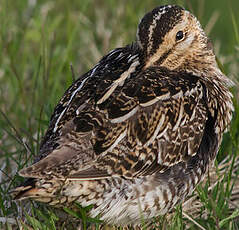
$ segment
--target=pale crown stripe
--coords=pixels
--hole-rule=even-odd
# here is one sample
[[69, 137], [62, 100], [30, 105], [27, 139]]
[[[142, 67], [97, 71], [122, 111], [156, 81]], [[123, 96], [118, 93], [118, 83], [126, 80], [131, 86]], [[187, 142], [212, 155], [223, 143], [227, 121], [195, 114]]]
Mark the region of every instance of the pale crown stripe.
[[150, 53], [150, 51], [152, 48], [153, 43], [152, 39], [152, 35], [155, 28], [157, 24], [157, 22], [161, 17], [162, 14], [160, 12], [156, 17], [155, 16], [151, 25], [150, 24], [148, 35], [149, 33], [149, 39], [148, 43], [149, 42], [147, 50], [147, 53]]

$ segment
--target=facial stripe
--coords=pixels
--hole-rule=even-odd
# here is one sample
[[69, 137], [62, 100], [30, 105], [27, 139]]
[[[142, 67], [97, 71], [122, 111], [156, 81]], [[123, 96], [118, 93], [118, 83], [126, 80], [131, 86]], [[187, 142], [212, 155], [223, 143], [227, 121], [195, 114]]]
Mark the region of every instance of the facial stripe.
[[161, 18], [161, 14], [158, 14], [158, 16], [157, 14], [155, 18], [154, 16], [154, 19], [152, 23], [149, 28], [148, 32], [149, 36], [148, 40], [149, 40], [147, 49], [147, 53], [151, 53], [150, 52], [152, 48], [153, 42], [152, 37], [154, 30], [157, 25], [157, 21]]
[[160, 57], [157, 53], [152, 56], [146, 63], [145, 68], [146, 68], [154, 64], [161, 65], [159, 64], [163, 63], [164, 60], [169, 56], [173, 49], [170, 49], [170, 50], [164, 53], [163, 53]]
[[[172, 29], [167, 33], [166, 34], [163, 40], [160, 44], [158, 43], [157, 42], [158, 47], [156, 49], [156, 44], [151, 44], [151, 52], [148, 56], [145, 67], [146, 68], [150, 66], [155, 64], [160, 65], [164, 63], [171, 54], [175, 52], [176, 47], [182, 47], [192, 42], [191, 40], [190, 33], [184, 40], [184, 42], [175, 42], [175, 37], [177, 32], [181, 30], [186, 34], [187, 30], [187, 26], [189, 22], [188, 17], [188, 13], [186, 12], [185, 14], [180, 16], [180, 18], [176, 24], [178, 25], [174, 25]], [[153, 32], [157, 34], [156, 31], [156, 27]], [[157, 35], [153, 35], [151, 36], [155, 36]]]
[[162, 15], [161, 19], [158, 22], [153, 31], [152, 36], [152, 41], [153, 41], [150, 52], [147, 54], [152, 55], [153, 55], [164, 41], [167, 34], [169, 32], [175, 27], [175, 25], [179, 23], [183, 14], [181, 10], [180, 11], [176, 9], [174, 11], [170, 11], [166, 14]]
[[156, 8], [152, 11], [145, 15], [145, 16], [141, 21], [138, 27], [138, 33], [137, 31], [138, 41], [139, 45], [140, 45], [147, 55], [153, 55], [159, 46], [163, 41], [166, 34], [177, 24], [181, 17], [183, 12], [183, 10], [181, 7], [168, 5], [167, 6], [159, 7]]
[[176, 6], [167, 5], [165, 6], [161, 6], [156, 8], [152, 11], [146, 14], [142, 19], [139, 24], [137, 32], [137, 36], [139, 45], [143, 48], [147, 47], [151, 40], [153, 31], [154, 29], [157, 25], [157, 21], [160, 20], [161, 16], [166, 13], [171, 8]]

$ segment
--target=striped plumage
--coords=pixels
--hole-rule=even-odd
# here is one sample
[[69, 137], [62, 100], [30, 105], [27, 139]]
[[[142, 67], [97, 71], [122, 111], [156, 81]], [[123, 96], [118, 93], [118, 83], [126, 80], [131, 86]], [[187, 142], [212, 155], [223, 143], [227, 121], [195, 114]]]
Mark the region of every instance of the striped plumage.
[[229, 125], [233, 109], [231, 98], [232, 96], [228, 89], [230, 81], [218, 68], [212, 46], [195, 17], [187, 11], [178, 6], [167, 5], [157, 8], [145, 15], [138, 26], [137, 41], [125, 47], [115, 49], [101, 59], [94, 68], [76, 80], [66, 92], [55, 109], [47, 132], [41, 143], [40, 152], [33, 165], [21, 170], [18, 174], [30, 178], [23, 185], [15, 189], [16, 199], [30, 198], [59, 207], [72, 205], [72, 201], [78, 201], [84, 206], [93, 205], [90, 215], [94, 217], [99, 215], [105, 223], [119, 225], [138, 225], [143, 217], [146, 221], [154, 216], [166, 214], [177, 204], [185, 199], [202, 179], [216, 155], [221, 142], [223, 133]]

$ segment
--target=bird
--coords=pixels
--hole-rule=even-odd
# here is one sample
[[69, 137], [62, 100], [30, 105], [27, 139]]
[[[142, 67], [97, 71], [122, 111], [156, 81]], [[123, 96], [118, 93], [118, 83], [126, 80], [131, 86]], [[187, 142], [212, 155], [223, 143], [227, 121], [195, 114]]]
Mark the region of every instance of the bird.
[[19, 175], [26, 178], [25, 182], [14, 189], [15, 200], [31, 199], [59, 208], [73, 206], [76, 201], [84, 207], [91, 205], [90, 216], [100, 218], [105, 224], [119, 226], [141, 226], [142, 218], [149, 223], [154, 217], [164, 215], [170, 212], [190, 195], [205, 176], [217, 155], [224, 134], [229, 128], [233, 112], [232, 95], [229, 88], [234, 84], [220, 69], [217, 63], [212, 43], [205, 33], [197, 18], [187, 10], [177, 5], [164, 5], [155, 8], [144, 16], [139, 23], [135, 41], [123, 47], [114, 49], [107, 54], [90, 70], [78, 78], [66, 91], [55, 108], [50, 120], [48, 128], [41, 142], [39, 152], [32, 165], [20, 170]]

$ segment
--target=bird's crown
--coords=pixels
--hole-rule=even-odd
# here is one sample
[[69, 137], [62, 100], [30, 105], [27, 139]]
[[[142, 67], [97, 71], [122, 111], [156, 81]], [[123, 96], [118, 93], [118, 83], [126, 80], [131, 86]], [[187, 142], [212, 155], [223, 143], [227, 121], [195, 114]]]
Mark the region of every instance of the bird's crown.
[[139, 24], [137, 33], [138, 39], [138, 41], [142, 48], [147, 50], [149, 54], [150, 53], [151, 53], [162, 43], [165, 36], [177, 23], [179, 23], [182, 17], [183, 12], [183, 8], [182, 8], [178, 6], [167, 5], [165, 6], [161, 6], [154, 9], [150, 12], [147, 13], [142, 19]]

